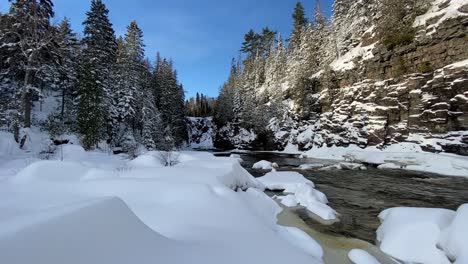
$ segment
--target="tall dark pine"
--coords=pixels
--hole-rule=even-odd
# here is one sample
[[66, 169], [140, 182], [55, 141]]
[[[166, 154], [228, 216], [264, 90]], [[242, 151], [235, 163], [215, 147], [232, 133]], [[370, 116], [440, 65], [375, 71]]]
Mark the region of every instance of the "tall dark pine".
[[245, 53], [248, 57], [252, 57], [253, 58], [258, 53], [261, 46], [261, 36], [257, 33], [256, 33], [251, 29], [244, 37], [244, 41], [242, 44], [241, 52]]
[[155, 71], [155, 77], [159, 100], [159, 108], [162, 115], [162, 119], [166, 127], [165, 137], [167, 142], [174, 142], [176, 147], [182, 144], [187, 139], [187, 132], [185, 122], [185, 96], [183, 88], [177, 81], [177, 74], [173, 69], [172, 62], [165, 59], [159, 59]]
[[[86, 147], [90, 148], [98, 143], [102, 136], [105, 126], [104, 119], [108, 118], [108, 109], [110, 108], [111, 100], [110, 82], [111, 70], [115, 62], [117, 46], [114, 31], [108, 17], [109, 11], [101, 0], [93, 0], [91, 3], [91, 9], [87, 14], [87, 18], [83, 24], [85, 25], [83, 42], [85, 47], [82, 62], [84, 66], [79, 84], [80, 104], [78, 116], [79, 122], [79, 129]], [[89, 124], [83, 123], [87, 120]], [[97, 127], [89, 128], [91, 125]], [[91, 105], [95, 107], [87, 107]]]
[[290, 45], [293, 49], [299, 47], [301, 40], [301, 36], [304, 31], [306, 28], [308, 23], [308, 19], [306, 18], [304, 9], [303, 5], [299, 2], [298, 2], [295, 7], [293, 15], [294, 23], [294, 28], [291, 37], [290, 41]]

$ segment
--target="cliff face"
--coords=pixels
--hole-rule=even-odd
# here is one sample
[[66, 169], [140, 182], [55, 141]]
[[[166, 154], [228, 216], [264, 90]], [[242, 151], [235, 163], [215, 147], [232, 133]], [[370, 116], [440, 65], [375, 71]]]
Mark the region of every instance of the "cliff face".
[[[260, 146], [264, 149], [282, 149], [292, 144], [305, 151], [315, 146], [347, 146], [352, 143], [363, 147], [376, 145], [384, 147], [389, 144], [406, 141], [418, 143], [427, 151], [444, 151], [468, 156], [468, 45], [468, 2], [461, 0], [434, 0], [424, 14], [417, 16], [413, 26], [416, 32], [416, 36], [412, 43], [390, 49], [378, 42], [372, 24], [378, 13], [375, 9], [375, 1], [357, 1], [352, 4], [345, 1], [337, 1], [336, 6], [340, 2], [349, 3], [349, 12], [339, 11], [345, 13], [335, 23], [338, 56], [329, 66], [311, 77], [315, 87], [313, 97], [319, 106], [313, 118], [304, 119], [294, 114], [294, 110], [290, 110], [286, 117], [276, 118], [271, 121], [264, 136], [243, 144], [230, 144], [234, 147]], [[225, 141], [230, 141], [226, 133], [217, 137]], [[284, 105], [295, 105], [289, 99]], [[229, 144], [218, 144], [223, 147]], [[345, 27], [350, 25], [351, 29]]]

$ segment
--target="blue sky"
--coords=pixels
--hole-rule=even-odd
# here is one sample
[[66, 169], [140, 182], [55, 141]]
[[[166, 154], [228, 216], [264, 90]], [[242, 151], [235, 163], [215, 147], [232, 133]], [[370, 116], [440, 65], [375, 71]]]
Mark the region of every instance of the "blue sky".
[[[259, 31], [263, 26], [268, 26], [272, 29], [277, 30], [284, 36], [289, 35], [292, 28], [292, 13], [297, 0], [147, 0], [104, 0], [110, 12], [110, 17], [117, 35], [125, 34], [126, 27], [132, 20], [136, 20], [144, 32], [147, 56], [153, 60], [158, 50], [163, 56], [173, 58], [179, 74], [179, 79], [184, 85], [188, 97], [193, 96], [197, 91], [212, 96], [217, 96], [219, 88], [227, 78], [229, 71], [231, 58], [237, 57], [245, 33], [251, 28]], [[71, 19], [72, 26], [78, 32], [82, 32], [82, 23], [89, 8], [90, 1], [84, 0], [55, 0], [56, 22], [60, 21], [65, 16]], [[316, 0], [303, 0], [308, 17], [312, 17]], [[329, 17], [333, 0], [322, 0], [322, 8]], [[9, 5], [8, 0], [0, 0], [0, 12], [7, 12]]]

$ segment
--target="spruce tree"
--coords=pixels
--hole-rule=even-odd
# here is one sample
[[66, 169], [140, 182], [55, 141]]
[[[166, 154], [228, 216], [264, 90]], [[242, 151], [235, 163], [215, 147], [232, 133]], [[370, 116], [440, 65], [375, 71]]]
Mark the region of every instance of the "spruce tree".
[[[116, 54], [117, 46], [113, 29], [108, 17], [109, 12], [101, 0], [93, 0], [91, 3], [91, 8], [84, 23], [84, 37], [83, 42], [85, 47], [82, 61], [83, 65], [79, 86], [80, 101], [79, 114], [81, 122], [79, 118], [79, 129], [86, 147], [89, 148], [98, 143], [102, 136], [105, 129], [105, 124], [104, 120], [109, 118], [109, 110], [111, 109], [112, 99], [110, 85], [111, 70], [116, 60]], [[84, 120], [88, 120], [89, 124], [85, 124]]]
[[79, 130], [82, 137], [82, 142], [85, 149], [91, 149], [96, 146], [97, 146], [101, 139], [102, 139], [104, 118], [102, 108], [103, 92], [104, 92], [100, 83], [95, 80], [99, 77], [95, 76], [97, 72], [92, 70], [93, 65], [86, 61], [82, 65], [83, 70], [80, 79], [80, 83], [78, 92], [79, 104], [78, 118], [77, 118]]
[[301, 2], [297, 2], [297, 3], [294, 10], [293, 17], [292, 15], [294, 22], [294, 28], [291, 37], [290, 42], [290, 46], [292, 49], [296, 48], [300, 45], [301, 39], [302, 34], [306, 28], [308, 23], [308, 19], [306, 18], [304, 8]]

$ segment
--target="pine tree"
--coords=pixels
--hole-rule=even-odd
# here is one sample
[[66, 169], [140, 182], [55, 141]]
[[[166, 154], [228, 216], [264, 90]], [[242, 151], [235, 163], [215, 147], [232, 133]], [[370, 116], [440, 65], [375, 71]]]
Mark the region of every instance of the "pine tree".
[[8, 41], [6, 46], [14, 46], [19, 50], [21, 70], [24, 74], [21, 90], [23, 121], [23, 126], [27, 128], [31, 127], [31, 113], [34, 95], [38, 94], [39, 90], [37, 86], [36, 74], [40, 68], [40, 64], [47, 58], [44, 55], [49, 52], [54, 44], [55, 31], [50, 23], [50, 19], [54, 16], [53, 3], [49, 0], [15, 0], [11, 5], [9, 16], [12, 19], [10, 28], [2, 34], [0, 41], [4, 42]]
[[247, 57], [253, 57], [257, 55], [261, 48], [261, 40], [262, 36], [257, 33], [256, 34], [252, 28], [244, 37], [244, 41], [242, 44], [241, 52], [247, 54]]
[[[154, 75], [155, 90], [159, 94], [158, 97], [159, 105], [158, 109], [160, 109], [163, 121], [167, 130], [169, 127], [172, 134], [170, 138], [175, 142], [175, 146], [180, 146], [187, 138], [187, 132], [185, 122], [185, 113], [184, 108], [185, 99], [183, 87], [177, 82], [177, 74], [173, 69], [173, 62], [160, 58], [157, 63]], [[170, 137], [167, 134], [166, 137]]]
[[[105, 129], [105, 119], [109, 119], [109, 111], [111, 108], [112, 100], [110, 85], [111, 70], [116, 60], [116, 56], [117, 44], [115, 38], [114, 31], [108, 17], [109, 12], [101, 0], [93, 0], [91, 3], [91, 8], [84, 23], [84, 37], [83, 42], [85, 47], [82, 60], [83, 68], [79, 82], [80, 105], [79, 110], [79, 117], [81, 117], [81, 122], [79, 122], [79, 129], [86, 147], [89, 148], [98, 143], [102, 136]], [[89, 124], [85, 124], [84, 120], [88, 120]]]
[[308, 23], [308, 19], [306, 18], [304, 9], [303, 5], [299, 2], [298, 1], [295, 7], [293, 15], [294, 23], [294, 29], [291, 35], [290, 44], [290, 48], [295, 49], [293, 48], [297, 48], [300, 44], [301, 38], [303, 32], [306, 28]]
[[68, 19], [66, 17], [60, 24], [58, 28], [58, 32], [56, 37], [58, 62], [50, 68], [50, 69], [56, 77], [54, 86], [58, 88], [60, 95], [58, 102], [59, 104], [58, 109], [49, 116], [47, 124], [46, 125], [50, 133], [54, 135], [59, 135], [67, 131], [71, 131], [75, 129], [76, 113], [75, 101], [77, 94], [77, 82], [79, 67], [80, 44], [76, 34], [72, 30]]
[[318, 28], [323, 27], [327, 24], [327, 19], [323, 13], [321, 7], [321, 5], [320, 0], [316, 0], [315, 11], [314, 17], [315, 23]]
[[144, 55], [143, 33], [134, 20], [127, 28], [127, 32], [125, 36], [124, 45], [124, 61], [122, 62], [125, 66], [124, 72], [124, 76], [126, 84], [121, 91], [119, 98], [119, 103], [118, 103], [121, 116], [123, 120], [133, 119], [137, 112], [136, 101], [140, 98], [141, 88], [141, 75], [144, 69], [143, 63]]
[[93, 65], [85, 61], [82, 66], [83, 70], [80, 78], [80, 82], [78, 94], [79, 104], [78, 119], [77, 117], [79, 131], [82, 136], [83, 145], [86, 149], [90, 149], [97, 145], [100, 141], [102, 139], [104, 118], [102, 109], [103, 91], [101, 84], [96, 82], [97, 76], [94, 76], [98, 73], [92, 70]]

